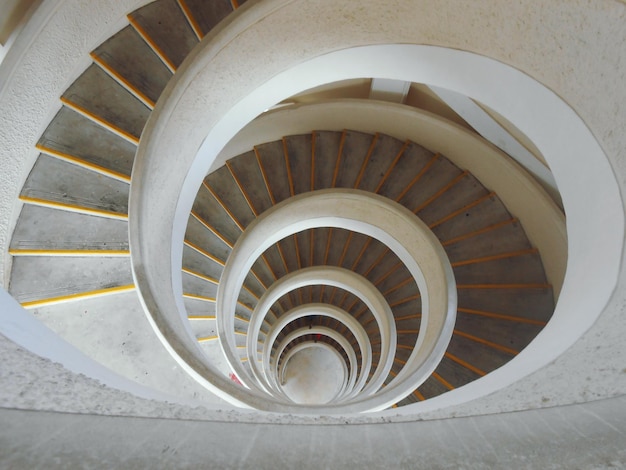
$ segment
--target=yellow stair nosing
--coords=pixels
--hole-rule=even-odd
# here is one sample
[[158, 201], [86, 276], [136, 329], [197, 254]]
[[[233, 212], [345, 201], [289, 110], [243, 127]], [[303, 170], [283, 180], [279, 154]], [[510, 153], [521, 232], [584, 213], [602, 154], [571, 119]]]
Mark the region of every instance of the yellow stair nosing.
[[99, 289], [91, 291], [54, 297], [30, 301], [21, 302], [22, 307], [27, 308], [34, 308], [58, 304], [61, 303], [98, 297], [135, 290], [135, 284], [131, 284], [129, 285], [120, 286], [109, 288]]

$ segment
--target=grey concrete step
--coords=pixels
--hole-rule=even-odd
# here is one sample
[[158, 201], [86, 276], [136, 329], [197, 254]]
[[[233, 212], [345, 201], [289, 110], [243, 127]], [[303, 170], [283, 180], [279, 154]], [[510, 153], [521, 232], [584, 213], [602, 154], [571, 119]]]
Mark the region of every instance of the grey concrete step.
[[36, 254], [39, 250], [45, 256], [48, 251], [91, 251], [100, 252], [104, 255], [109, 251], [128, 251], [128, 229], [126, 221], [109, 219], [88, 215], [26, 204], [22, 209], [11, 241], [10, 250], [13, 255], [22, 255], [27, 253]]
[[133, 26], [144, 38], [152, 44], [154, 49], [162, 54], [162, 58], [174, 69], [178, 68], [184, 59], [198, 42], [198, 39], [176, 0], [157, 0], [129, 14], [129, 20]]
[[136, 143], [139, 139], [144, 126], [150, 114], [150, 109], [99, 67], [93, 63], [63, 94], [61, 98], [65, 104], [79, 112]]
[[92, 53], [92, 57], [96, 63], [125, 86], [130, 91], [147, 104], [153, 106], [173, 74], [132, 26], [127, 26], [96, 48]]
[[103, 175], [80, 166], [67, 163], [56, 158], [40, 154], [22, 189], [20, 196], [25, 200], [47, 201], [79, 208], [91, 209], [108, 213], [127, 214], [129, 185], [126, 183]]
[[18, 256], [13, 259], [9, 292], [13, 297], [27, 307], [31, 307], [44, 303], [77, 299], [81, 296], [89, 296], [102, 294], [133, 286], [133, 280], [131, 272], [130, 261], [129, 257], [91, 257], [69, 256]]
[[53, 119], [38, 142], [38, 146], [43, 152], [52, 154], [89, 167], [105, 171], [129, 180], [136, 149], [136, 145], [126, 140], [76, 112], [64, 106]]
[[[233, 5], [230, 0], [214, 0], [210, 1], [202, 0], [179, 0], [179, 3], [187, 13], [191, 23], [199, 33], [200, 37], [204, 36], [234, 10]], [[238, 0], [238, 4], [243, 4], [243, 1]]]

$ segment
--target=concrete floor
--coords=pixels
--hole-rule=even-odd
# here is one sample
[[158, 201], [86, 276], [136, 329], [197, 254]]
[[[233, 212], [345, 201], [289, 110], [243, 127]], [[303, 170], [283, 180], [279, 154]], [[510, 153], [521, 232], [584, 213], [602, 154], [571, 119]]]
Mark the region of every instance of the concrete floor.
[[312, 347], [297, 352], [290, 358], [285, 370], [285, 381], [282, 389], [295, 403], [313, 405], [327, 403], [335, 397], [339, 391], [344, 379], [344, 372], [338, 357], [326, 349], [316, 347]]
[[549, 409], [445, 420], [387, 424], [286, 426], [278, 424], [259, 424], [135, 418], [25, 411], [0, 409], [0, 467], [4, 469], [71, 468], [256, 468], [387, 468], [472, 469], [626, 469], [626, 396], [616, 398]]

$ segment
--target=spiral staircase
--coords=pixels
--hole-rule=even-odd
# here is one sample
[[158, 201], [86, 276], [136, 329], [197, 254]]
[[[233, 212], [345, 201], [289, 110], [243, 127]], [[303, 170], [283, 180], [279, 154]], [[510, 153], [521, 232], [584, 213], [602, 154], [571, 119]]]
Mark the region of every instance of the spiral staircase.
[[[527, 347], [551, 320], [560, 289], [548, 283], [540, 250], [528, 238], [521, 220], [492, 189], [437, 149], [380, 132], [314, 127], [303, 133], [281, 135], [280, 140], [260, 140], [207, 173], [196, 194], [185, 230], [180, 272], [184, 328], [193, 338], [210, 373], [182, 364], [176, 340], [153, 315], [137, 332], [142, 299], [129, 242], [129, 197], [134, 181], [133, 165], [145, 126], [173, 76], [204, 37], [219, 34], [244, 1], [155, 0], [127, 14], [128, 23], [90, 52], [91, 61], [60, 96], [60, 107], [35, 144], [38, 155], [19, 193], [19, 212], [8, 250], [11, 260], [9, 294], [71, 344], [127, 378], [176, 396], [178, 391], [202, 404], [240, 404], [261, 410], [316, 414], [350, 413], [343, 407], [401, 388], [384, 407], [403, 408], [446, 394], [500, 369]], [[443, 252], [453, 274], [446, 286], [453, 327], [443, 337], [438, 359], [425, 376], [414, 381], [414, 363], [426, 336], [429, 297], [405, 256], [356, 223], [309, 223], [303, 230], [297, 224], [278, 235], [260, 229], [272, 225], [278, 214], [292, 214], [307, 200], [321, 206], [325, 196], [341, 202], [351, 197], [380, 202], [418, 224]], [[330, 352], [340, 387], [328, 398], [303, 405], [291, 399], [289, 366], [306, 351]], [[256, 258], [248, 259], [238, 292], [230, 292], [229, 271], [250, 238], [263, 247]], [[387, 325], [368, 299], [368, 295], [379, 295], [390, 314]], [[129, 345], [102, 340], [129, 326]], [[331, 281], [337, 271], [364, 288], [347, 288]], [[244, 394], [232, 399], [223, 381], [242, 389]], [[132, 350], [134, 336], [146, 337], [143, 350]], [[236, 300], [231, 313], [223, 300], [225, 290]], [[314, 271], [315, 281], [291, 282]], [[96, 323], [90, 323], [94, 311], [103, 312]], [[290, 106], [284, 105], [266, 115], [279, 114]], [[382, 407], [364, 407], [357, 411], [379, 411]], [[249, 391], [257, 396], [251, 400], [244, 398]], [[264, 245], [264, 232], [273, 240]]]
[[[385, 135], [347, 131], [318, 131], [258, 145], [208, 175], [198, 193], [187, 226], [182, 266], [183, 294], [190, 325], [209, 358], [219, 361], [215, 298], [223, 268], [234, 245], [248, 226], [268, 209], [303, 193], [344, 188], [378, 194], [407, 208], [431, 229], [446, 251], [454, 270], [459, 300], [454, 334], [436, 371], [396, 405], [428, 399], [482, 377], [517, 355], [538, 333], [551, 316], [555, 303], [537, 249], [532, 247], [521, 226], [492, 191], [444, 157], [410, 141], [403, 142]], [[24, 205], [9, 249], [13, 259], [9, 292], [29, 310], [47, 306], [46, 319], [62, 316], [66, 303], [94, 297], [122, 295], [134, 288], [127, 237], [128, 190], [135, 150], [150, 112], [172, 75], [196, 42], [228, 13], [227, 2], [190, 3], [159, 0], [129, 14], [129, 25], [92, 51], [93, 62], [60, 97], [63, 105], [37, 143], [40, 154], [19, 196]], [[345, 228], [319, 227], [295, 233], [266, 249], [252, 267], [239, 295], [233, 334], [240, 359], [251, 374], [247, 344], [250, 316], [268, 287], [286, 276], [310, 267], [338, 266], [360, 275], [379, 290], [393, 313], [398, 344], [389, 359], [393, 363], [382, 385], [387, 385], [404, 368], [418, 340], [422, 306], [419, 289], [409, 270], [393, 251], [374, 238]], [[387, 357], [375, 317], [359, 295], [336, 286], [314, 285], [291, 289], [272, 304], [257, 340], [261, 351], [269, 331], [290, 310], [310, 304], [331, 305], [355, 318], [367, 333], [371, 349], [370, 370], [366, 370], [356, 336], [340, 321], [329, 316], [307, 315], [285, 324], [269, 347], [274, 356], [282, 339], [302, 327], [328, 327], [347, 337], [358, 361], [357, 372], [371, 380], [382, 356]], [[292, 340], [274, 361], [278, 368], [284, 355], [301, 342], [316, 343], [316, 334], [307, 334]], [[337, 349], [352, 374], [347, 352], [325, 333], [319, 339]], [[85, 333], [76, 330], [77, 338], [66, 338], [76, 343]]]

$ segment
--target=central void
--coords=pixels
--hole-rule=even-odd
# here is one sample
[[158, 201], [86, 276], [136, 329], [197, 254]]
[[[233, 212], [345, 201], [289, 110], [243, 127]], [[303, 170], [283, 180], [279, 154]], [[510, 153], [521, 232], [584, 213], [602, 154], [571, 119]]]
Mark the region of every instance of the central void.
[[345, 379], [344, 370], [338, 356], [327, 349], [320, 347], [311, 346], [295, 353], [286, 364], [282, 388], [285, 394], [295, 403], [305, 405], [319, 405], [328, 403], [337, 396]]

